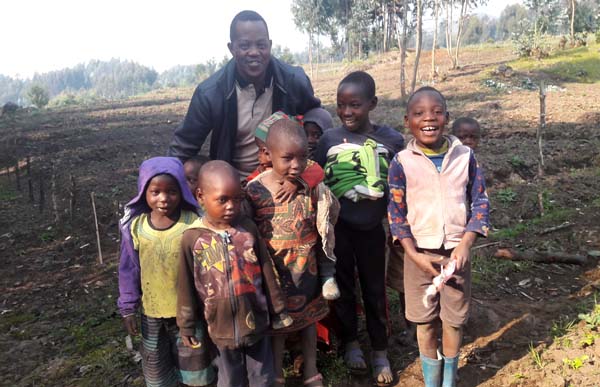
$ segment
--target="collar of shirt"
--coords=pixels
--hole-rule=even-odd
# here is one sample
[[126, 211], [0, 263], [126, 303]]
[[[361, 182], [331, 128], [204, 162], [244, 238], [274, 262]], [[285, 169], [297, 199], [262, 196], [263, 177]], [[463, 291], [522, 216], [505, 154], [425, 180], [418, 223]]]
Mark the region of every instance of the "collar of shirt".
[[[265, 81], [263, 86], [261, 89], [257, 89], [256, 92], [257, 97], [261, 95], [265, 91], [265, 87], [271, 87], [273, 80], [273, 72], [272, 67], [273, 65], [271, 60], [266, 70]], [[250, 85], [251, 83], [243, 78], [239, 73], [236, 66], [235, 71], [235, 80], [239, 86], [243, 89]]]

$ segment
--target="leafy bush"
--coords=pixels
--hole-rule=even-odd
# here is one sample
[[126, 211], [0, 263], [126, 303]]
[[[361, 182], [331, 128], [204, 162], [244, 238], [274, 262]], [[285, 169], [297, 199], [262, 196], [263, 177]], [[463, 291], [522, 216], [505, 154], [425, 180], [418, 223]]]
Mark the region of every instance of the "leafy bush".
[[516, 55], [523, 58], [529, 57], [533, 57], [537, 59], [542, 59], [549, 56], [549, 48], [543, 41], [541, 35], [537, 34], [536, 35], [532, 29], [525, 29], [518, 32], [514, 32], [512, 36], [512, 42], [514, 46]]
[[595, 34], [595, 37], [596, 43], [600, 43], [600, 29], [599, 27]]
[[27, 95], [29, 99], [32, 104], [39, 108], [43, 108], [48, 104], [49, 100], [49, 94], [47, 90], [43, 87], [39, 85], [33, 85], [28, 91]]

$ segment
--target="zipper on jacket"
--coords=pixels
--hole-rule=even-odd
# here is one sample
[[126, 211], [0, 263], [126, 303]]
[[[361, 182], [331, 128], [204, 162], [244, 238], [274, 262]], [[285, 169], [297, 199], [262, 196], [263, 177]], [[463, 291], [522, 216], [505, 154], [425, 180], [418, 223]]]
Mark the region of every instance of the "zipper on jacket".
[[229, 255], [228, 246], [231, 242], [230, 234], [226, 230], [222, 236], [225, 258], [225, 265], [229, 290], [229, 298], [232, 310], [234, 339], [234, 345], [236, 348], [240, 345], [239, 340], [239, 335], [236, 316], [237, 314], [237, 304], [234, 290], [234, 286], [232, 278], [232, 271], [231, 260]]

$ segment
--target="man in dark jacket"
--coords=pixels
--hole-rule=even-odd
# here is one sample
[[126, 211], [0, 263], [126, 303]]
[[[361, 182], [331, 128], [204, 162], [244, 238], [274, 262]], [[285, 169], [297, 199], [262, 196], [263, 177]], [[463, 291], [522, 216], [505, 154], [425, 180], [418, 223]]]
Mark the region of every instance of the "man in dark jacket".
[[253, 11], [242, 11], [234, 17], [230, 27], [230, 42], [228, 47], [233, 57], [225, 66], [203, 82], [195, 90], [186, 115], [181, 125], [175, 131], [167, 154], [184, 160], [197, 154], [211, 131], [209, 158], [224, 160], [230, 163], [245, 177], [258, 167], [258, 149], [254, 141], [254, 131], [258, 124], [275, 112], [280, 110], [290, 115], [298, 115], [320, 105], [320, 100], [315, 97], [311, 83], [302, 68], [288, 65], [271, 56], [271, 44], [266, 23], [260, 15]]

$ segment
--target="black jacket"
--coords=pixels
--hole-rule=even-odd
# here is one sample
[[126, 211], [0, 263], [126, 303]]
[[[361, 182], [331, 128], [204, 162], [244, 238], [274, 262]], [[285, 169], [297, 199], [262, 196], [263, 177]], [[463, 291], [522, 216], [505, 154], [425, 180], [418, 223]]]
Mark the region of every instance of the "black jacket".
[[[186, 115], [182, 123], [176, 129], [167, 154], [184, 160], [197, 154], [208, 136], [212, 131], [209, 155], [211, 159], [218, 159], [231, 162], [233, 157], [237, 130], [237, 101], [235, 89], [235, 61], [232, 59], [220, 70], [198, 85], [193, 95]], [[271, 56], [271, 69], [273, 77], [273, 95], [272, 112], [280, 110], [290, 115], [304, 114], [309, 110], [320, 105], [320, 100], [314, 96], [314, 92], [310, 80], [302, 68], [288, 65]]]

